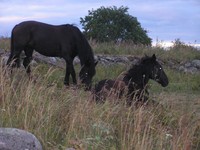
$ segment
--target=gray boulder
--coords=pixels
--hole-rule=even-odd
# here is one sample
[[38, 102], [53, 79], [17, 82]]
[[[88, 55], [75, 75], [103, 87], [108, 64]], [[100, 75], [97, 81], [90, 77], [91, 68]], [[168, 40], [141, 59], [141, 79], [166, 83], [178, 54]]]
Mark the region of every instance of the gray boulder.
[[42, 150], [42, 147], [40, 143], [36, 137], [32, 134], [26, 131], [14, 128], [0, 128], [0, 150]]
[[196, 59], [191, 62], [193, 66], [197, 68], [198, 69], [200, 69], [200, 60]]

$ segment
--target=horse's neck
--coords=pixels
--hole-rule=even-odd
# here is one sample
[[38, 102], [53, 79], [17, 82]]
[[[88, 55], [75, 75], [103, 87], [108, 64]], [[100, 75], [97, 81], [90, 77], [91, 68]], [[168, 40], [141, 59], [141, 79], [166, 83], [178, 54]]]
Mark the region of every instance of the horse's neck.
[[78, 50], [78, 56], [80, 60], [81, 66], [85, 65], [86, 62], [93, 63], [94, 61], [94, 55], [91, 47], [85, 38], [83, 38], [83, 43], [79, 45]]
[[88, 52], [88, 54], [82, 55], [79, 56], [81, 66], [83, 66], [87, 64], [92, 65], [94, 65], [94, 58], [93, 53]]
[[124, 76], [123, 81], [127, 84], [131, 84], [129, 83], [136, 85], [136, 87], [140, 88], [144, 88], [147, 83], [148, 83], [149, 79], [148, 75], [146, 75], [148, 74], [144, 72], [146, 71], [142, 71], [141, 68], [143, 66], [135, 66], [134, 68], [130, 69], [126, 75]]

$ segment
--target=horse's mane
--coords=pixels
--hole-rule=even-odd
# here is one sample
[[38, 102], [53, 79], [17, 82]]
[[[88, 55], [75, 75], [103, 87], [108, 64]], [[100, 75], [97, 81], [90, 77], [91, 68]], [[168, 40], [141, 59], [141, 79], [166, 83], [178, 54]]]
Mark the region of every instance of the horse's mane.
[[144, 63], [149, 63], [149, 62], [151, 59], [151, 57], [150, 57], [146, 55], [140, 59], [137, 63], [132, 65], [132, 69], [135, 65], [139, 66], [138, 65], [146, 64]]
[[77, 32], [80, 39], [79, 38], [79, 43], [77, 44], [78, 56], [81, 62], [81, 65], [89, 63], [87, 64], [91, 64], [94, 65], [94, 54], [92, 49], [90, 45], [85, 36], [77, 26], [76, 24], [64, 24], [64, 26], [78, 30], [78, 32]]
[[[151, 59], [151, 57], [150, 57], [146, 55], [140, 59], [137, 63], [131, 65], [131, 66], [128, 71], [134, 70], [140, 66], [145, 64], [150, 63]], [[141, 67], [141, 69], [142, 69], [142, 68]]]
[[[126, 82], [130, 82], [131, 79], [131, 82], [136, 82], [138, 81], [139, 83], [140, 79], [138, 77], [140, 76], [141, 78], [143, 74], [142, 73], [143, 65], [150, 63], [151, 59], [151, 57], [147, 56], [142, 57], [137, 63], [131, 65], [129, 69], [121, 73], [116, 79], [118, 80], [122, 80]], [[134, 77], [135, 75], [135, 79]]]
[[62, 24], [65, 26], [70, 27], [68, 26], [77, 28], [79, 27], [75, 24]]

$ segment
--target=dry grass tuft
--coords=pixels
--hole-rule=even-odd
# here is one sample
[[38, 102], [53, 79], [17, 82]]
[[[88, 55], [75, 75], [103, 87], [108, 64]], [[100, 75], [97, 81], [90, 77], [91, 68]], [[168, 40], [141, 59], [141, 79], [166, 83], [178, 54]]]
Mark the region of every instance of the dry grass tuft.
[[[198, 75], [186, 75], [171, 71], [166, 71], [170, 78], [170, 84], [166, 89], [156, 88], [156, 84], [152, 86], [151, 94], [150, 98], [159, 102], [159, 105], [150, 105], [138, 107], [127, 107], [122, 104], [117, 105], [107, 102], [102, 105], [98, 105], [93, 102], [91, 93], [74, 87], [67, 88], [63, 86], [63, 70], [53, 68], [43, 65], [39, 65], [33, 70], [32, 79], [29, 79], [23, 69], [15, 69], [11, 75], [5, 68], [0, 67], [0, 127], [13, 127], [28, 130], [37, 136], [43, 145], [43, 149], [54, 150], [66, 149], [66, 147], [73, 147], [79, 150], [129, 150], [158, 150], [162, 149], [169, 150], [188, 150], [192, 149], [196, 150], [200, 149], [200, 107]], [[111, 67], [107, 70], [102, 66], [98, 66], [96, 80], [109, 76], [116, 77], [123, 68]], [[131, 46], [126, 45], [127, 51], [131, 50]], [[162, 56], [167, 53], [161, 51]], [[192, 86], [187, 89], [186, 86]], [[147, 53], [147, 50], [142, 51]]]
[[[178, 103], [178, 100], [183, 100], [187, 98], [182, 95], [172, 95], [170, 96], [164, 92], [157, 95], [158, 99], [162, 99], [161, 104], [156, 106], [152, 105], [142, 106], [138, 108], [132, 107], [127, 107], [121, 104], [117, 105], [106, 103], [103, 105], [98, 105], [92, 102], [92, 96], [90, 92], [86, 92], [80, 89], [62, 87], [58, 87], [56, 83], [52, 84], [49, 84], [48, 80], [55, 70], [51, 68], [42, 76], [38, 76], [36, 82], [28, 78], [23, 70], [15, 70], [13, 74], [11, 75], [3, 69], [0, 72], [0, 104], [0, 112], [1, 114], [0, 123], [2, 127], [14, 127], [27, 130], [35, 134], [43, 144], [44, 149], [63, 149], [67, 147], [73, 147], [80, 150], [91, 149], [123, 149], [130, 150], [135, 149], [139, 150], [170, 149], [199, 149], [200, 136], [197, 132], [199, 131], [200, 123], [198, 119], [197, 110], [190, 111], [193, 107], [184, 112], [189, 103]], [[32, 75], [37, 77], [37, 67]]]

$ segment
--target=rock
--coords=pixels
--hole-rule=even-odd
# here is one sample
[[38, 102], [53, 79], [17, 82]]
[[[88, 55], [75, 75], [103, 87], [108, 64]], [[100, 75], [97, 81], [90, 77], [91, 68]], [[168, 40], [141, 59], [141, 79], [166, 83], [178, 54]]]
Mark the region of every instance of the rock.
[[[175, 66], [175, 63], [174, 62], [169, 60], [168, 62], [167, 62], [169, 67], [172, 68], [176, 67]], [[166, 65], [166, 62], [165, 63]]]
[[62, 68], [65, 68], [66, 64], [65, 66], [65, 62], [64, 59], [59, 58], [55, 57], [48, 57], [40, 54], [36, 52], [35, 52], [33, 56], [33, 60], [35, 60], [37, 62], [47, 63], [48, 64]]
[[75, 57], [73, 61], [74, 66], [76, 64], [80, 64], [80, 60], [79, 57]]
[[192, 66], [193, 65], [189, 62], [187, 62], [187, 63], [183, 65], [187, 68], [188, 68]]
[[192, 73], [190, 74], [198, 73], [200, 70], [200, 60], [193, 60], [193, 61], [182, 63], [184, 62], [181, 63], [178, 69], [180, 71], [182, 71], [186, 73]]
[[198, 69], [197, 68], [192, 66], [190, 67], [180, 66], [178, 70], [186, 73], [190, 73], [193, 74], [198, 72]]
[[183, 66], [181, 66], [177, 69], [180, 71], [186, 72], [185, 71], [185, 67]]
[[193, 74], [197, 72], [198, 71], [196, 67], [191, 67], [187, 68], [186, 72], [189, 73]]
[[193, 60], [191, 63], [192, 65], [198, 69], [200, 69], [200, 60]]
[[72, 148], [68, 148], [65, 150], [77, 150], [73, 148]]
[[5, 50], [4, 49], [0, 49], [0, 55], [4, 54], [5, 52]]
[[56, 64], [57, 62], [56, 58], [54, 57], [49, 57], [49, 61], [52, 63]]
[[40, 143], [36, 137], [32, 134], [26, 131], [14, 128], [0, 128], [0, 150], [42, 150], [42, 147]]

